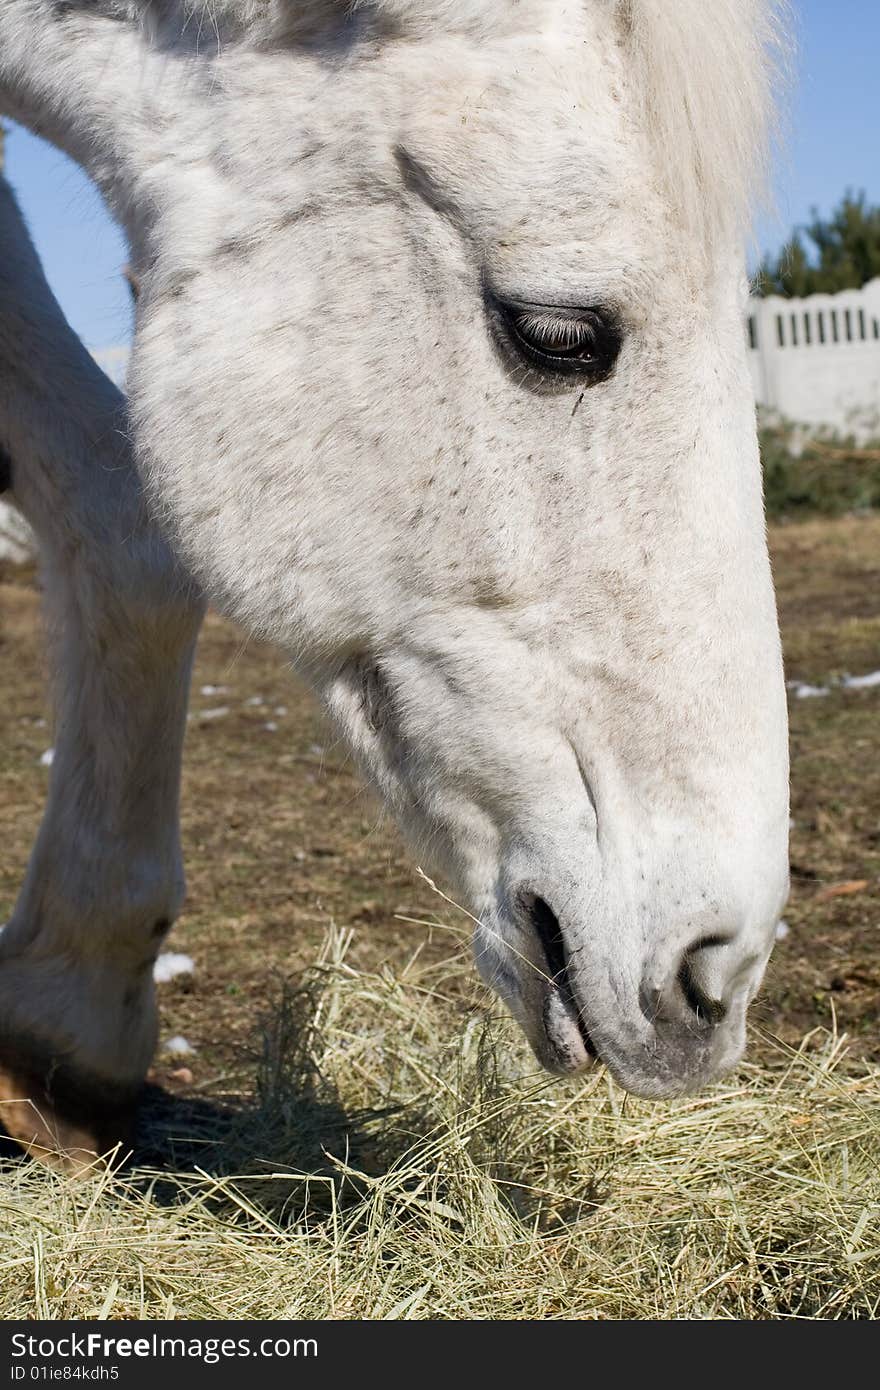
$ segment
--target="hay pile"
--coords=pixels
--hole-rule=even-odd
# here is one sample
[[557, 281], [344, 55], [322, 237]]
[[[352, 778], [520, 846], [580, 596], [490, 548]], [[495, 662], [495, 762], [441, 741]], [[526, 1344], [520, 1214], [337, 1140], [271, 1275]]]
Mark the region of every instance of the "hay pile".
[[598, 1071], [583, 1084], [561, 1085], [539, 1075], [510, 1023], [479, 992], [463, 949], [431, 966], [416, 956], [400, 974], [357, 972], [346, 963], [346, 934], [330, 931], [322, 958], [301, 988], [282, 991], [269, 1021], [252, 1100], [170, 1102], [157, 1095], [147, 1107], [135, 1167], [75, 1183], [24, 1162], [9, 1161], [0, 1170], [0, 1317], [97, 1318], [849, 1318], [876, 1315], [880, 1293], [880, 1073], [841, 1065], [846, 1045], [833, 1035], [813, 1036], [775, 1066], [750, 1066], [709, 1095], [664, 1103], [633, 1102]]

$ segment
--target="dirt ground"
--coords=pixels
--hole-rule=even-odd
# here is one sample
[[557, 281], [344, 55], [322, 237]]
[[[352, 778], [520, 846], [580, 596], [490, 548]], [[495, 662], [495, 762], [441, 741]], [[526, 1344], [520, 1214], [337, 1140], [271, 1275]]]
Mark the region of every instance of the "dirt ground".
[[[233, 625], [211, 614], [200, 641], [185, 756], [183, 821], [189, 897], [167, 948], [191, 955], [196, 970], [159, 987], [163, 1040], [183, 1034], [196, 1050], [184, 1063], [160, 1053], [154, 1079], [173, 1090], [203, 1094], [248, 1087], [263, 1011], [281, 979], [293, 978], [314, 959], [330, 919], [355, 931], [350, 960], [371, 967], [402, 962], [414, 949], [449, 950], [449, 928], [467, 925], [429, 890], [306, 691], [294, 680], [276, 650], [246, 640]], [[833, 1023], [852, 1037], [852, 1057], [880, 1057], [880, 687], [848, 690], [835, 684], [824, 698], [790, 699], [792, 752], [792, 896], [785, 915], [789, 933], [779, 942], [756, 1006], [752, 1056], [773, 1048], [762, 1032], [796, 1043], [815, 1025]], [[774, 526], [771, 539], [789, 679], [817, 685], [880, 668], [880, 516]], [[38, 592], [33, 573], [0, 568], [0, 922], [12, 907], [41, 811], [49, 773], [39, 760], [52, 741], [45, 696]]]

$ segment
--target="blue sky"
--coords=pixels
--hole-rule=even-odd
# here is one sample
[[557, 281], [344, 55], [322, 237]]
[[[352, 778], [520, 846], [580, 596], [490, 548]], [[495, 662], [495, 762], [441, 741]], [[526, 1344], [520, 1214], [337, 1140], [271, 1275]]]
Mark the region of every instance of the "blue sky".
[[[877, 57], [880, 52], [880, 0], [792, 0], [800, 47], [788, 146], [778, 165], [776, 181], [777, 218], [762, 220], [757, 232], [762, 249], [775, 249], [793, 224], [805, 221], [814, 205], [827, 214], [847, 188], [864, 189], [872, 202], [880, 203], [880, 121], [876, 97]], [[72, 325], [92, 348], [126, 342], [131, 330], [130, 297], [119, 272], [126, 260], [125, 241], [104, 211], [94, 187], [68, 160], [26, 132], [14, 127], [7, 141], [7, 171], [21, 201], [50, 280]]]

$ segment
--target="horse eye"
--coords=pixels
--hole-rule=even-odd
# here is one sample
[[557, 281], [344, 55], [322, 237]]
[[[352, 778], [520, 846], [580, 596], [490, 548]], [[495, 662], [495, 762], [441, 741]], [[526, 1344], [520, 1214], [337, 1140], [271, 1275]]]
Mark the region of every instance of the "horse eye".
[[490, 307], [507, 344], [531, 365], [557, 375], [578, 375], [591, 385], [610, 376], [621, 346], [621, 333], [613, 317], [603, 310], [526, 304], [493, 300]]

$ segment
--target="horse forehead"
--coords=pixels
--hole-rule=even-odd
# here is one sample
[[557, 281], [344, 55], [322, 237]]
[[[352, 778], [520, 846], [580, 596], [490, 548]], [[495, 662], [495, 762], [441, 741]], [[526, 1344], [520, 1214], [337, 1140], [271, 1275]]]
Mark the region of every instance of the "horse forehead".
[[435, 166], [449, 184], [477, 182], [487, 194], [496, 189], [508, 194], [520, 189], [532, 200], [565, 191], [569, 196], [601, 189], [603, 200], [629, 177], [639, 146], [633, 140], [611, 76], [598, 73], [596, 82], [584, 82], [582, 72], [565, 68], [542, 54], [533, 63], [498, 71], [466, 72], [460, 81], [454, 68], [439, 72], [433, 85], [407, 104], [400, 123], [400, 141], [430, 169]]
[[390, 44], [378, 64], [387, 78], [405, 89], [409, 100], [440, 115], [451, 108], [462, 111], [466, 120], [473, 119], [494, 100], [537, 90], [549, 108], [555, 97], [586, 100], [592, 90], [619, 97], [626, 69], [616, 32], [598, 23], [596, 8], [578, 7], [579, 23], [563, 30], [547, 25], [476, 41], [466, 34], [441, 34], [417, 44]]
[[[473, 232], [488, 242], [516, 237], [519, 225], [552, 242], [583, 221], [582, 234], [593, 237], [595, 219], [622, 224], [633, 188], [643, 217], [650, 190], [640, 139], [634, 137], [621, 95], [620, 62], [585, 44], [582, 56], [539, 33], [486, 43], [481, 50], [464, 37], [389, 46], [374, 62], [329, 75], [313, 62], [298, 63], [296, 75], [284, 56], [249, 56], [227, 87], [233, 101], [241, 94], [235, 122], [216, 122], [211, 138], [223, 170], [222, 185], [233, 199], [249, 189], [253, 196], [234, 210], [236, 219], [261, 216], [264, 204], [359, 199], [366, 205], [401, 190], [392, 152], [403, 151], [426, 171], [444, 201], [456, 206]], [[273, 111], [273, 138], [267, 143], [263, 115], [268, 105]]]
[[[605, 6], [577, 6], [578, 25], [563, 31], [555, 23], [479, 38], [467, 32], [430, 34], [391, 42], [335, 68], [302, 51], [230, 54], [225, 92], [236, 109], [236, 123], [248, 139], [258, 134], [261, 164], [283, 156], [284, 131], [295, 144], [298, 131], [304, 131], [338, 162], [345, 147], [370, 162], [401, 141], [432, 150], [451, 169], [470, 170], [474, 164], [491, 183], [493, 146], [505, 151], [507, 184], [515, 183], [518, 176], [547, 183], [565, 166], [575, 174], [579, 164], [600, 158], [603, 147], [620, 141], [626, 82], [625, 66], [609, 25], [597, 21]], [[273, 110], [273, 140], [266, 142], [265, 109]], [[231, 133], [226, 123], [215, 135], [228, 148]], [[621, 161], [617, 151], [604, 162], [617, 167]], [[211, 82], [208, 94], [213, 105], [216, 89]]]
[[559, 35], [553, 28], [506, 36], [478, 45], [462, 37], [441, 39], [409, 50], [391, 49], [385, 65], [385, 80], [396, 88], [400, 103], [399, 123], [405, 140], [433, 147], [451, 163], [480, 164], [482, 174], [491, 174], [491, 149], [496, 145], [506, 152], [505, 177], [509, 183], [520, 172], [532, 182], [567, 167], [571, 175], [581, 160], [599, 158], [602, 147], [620, 143], [624, 127], [624, 74], [619, 52], [608, 33], [585, 33], [596, 26], [583, 9], [584, 33]]

